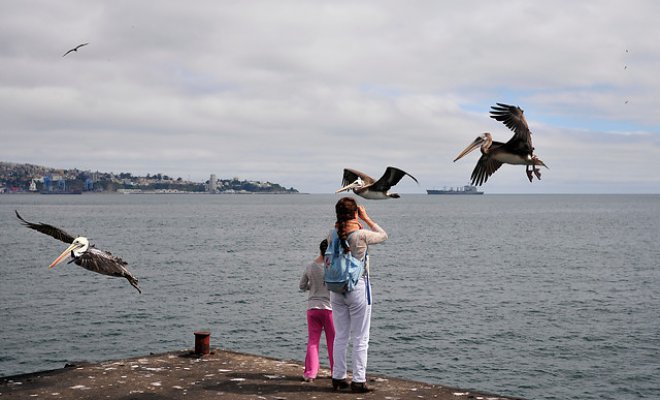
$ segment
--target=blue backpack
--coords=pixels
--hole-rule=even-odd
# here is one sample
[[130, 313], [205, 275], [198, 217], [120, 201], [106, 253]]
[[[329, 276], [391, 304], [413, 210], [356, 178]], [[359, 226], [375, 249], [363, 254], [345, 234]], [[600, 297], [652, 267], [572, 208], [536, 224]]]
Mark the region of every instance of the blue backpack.
[[354, 257], [350, 251], [345, 253], [336, 231], [332, 231], [332, 240], [327, 249], [324, 256], [325, 266], [324, 278], [325, 284], [328, 290], [339, 293], [351, 292], [356, 286], [363, 274], [367, 257], [366, 252], [364, 259], [360, 260]]

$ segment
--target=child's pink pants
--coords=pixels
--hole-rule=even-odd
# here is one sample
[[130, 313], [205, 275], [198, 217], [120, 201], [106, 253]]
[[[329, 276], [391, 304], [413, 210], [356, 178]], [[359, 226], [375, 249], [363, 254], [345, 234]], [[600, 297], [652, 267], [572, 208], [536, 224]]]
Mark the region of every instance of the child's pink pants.
[[332, 310], [320, 309], [307, 309], [308, 335], [308, 339], [304, 375], [305, 378], [315, 379], [320, 368], [319, 357], [319, 348], [321, 332], [325, 331], [326, 342], [327, 346], [330, 367], [331, 371], [333, 367], [333, 347], [335, 332], [332, 314]]

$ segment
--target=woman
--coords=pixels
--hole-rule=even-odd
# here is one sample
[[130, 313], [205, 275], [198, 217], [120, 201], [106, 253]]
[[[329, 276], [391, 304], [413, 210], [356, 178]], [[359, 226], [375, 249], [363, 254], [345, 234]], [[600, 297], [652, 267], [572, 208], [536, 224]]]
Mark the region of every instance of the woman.
[[[346, 355], [350, 337], [352, 344], [352, 380], [350, 384], [351, 392], [364, 393], [370, 391], [366, 383], [367, 352], [369, 337], [371, 310], [371, 290], [368, 277], [369, 267], [368, 256], [365, 262], [365, 272], [353, 291], [345, 293], [330, 292], [330, 299], [333, 311], [333, 318], [335, 327], [334, 356], [334, 366], [332, 376], [332, 385], [335, 390], [348, 388]], [[345, 252], [351, 252], [353, 256], [361, 260], [366, 256], [368, 245], [380, 243], [388, 238], [387, 233], [368, 216], [363, 206], [358, 206], [354, 198], [344, 197], [337, 202], [335, 208], [337, 220], [335, 226], [337, 233]], [[359, 221], [363, 221], [371, 230], [363, 229]], [[328, 237], [328, 241], [332, 241], [332, 231]]]

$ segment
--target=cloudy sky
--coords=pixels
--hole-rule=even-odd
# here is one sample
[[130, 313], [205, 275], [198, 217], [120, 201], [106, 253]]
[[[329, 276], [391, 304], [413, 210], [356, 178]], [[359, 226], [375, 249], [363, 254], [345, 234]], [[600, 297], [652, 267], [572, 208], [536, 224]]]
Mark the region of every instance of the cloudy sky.
[[[398, 166], [419, 178], [420, 185], [405, 179], [396, 188], [403, 193], [466, 184], [479, 155], [477, 151], [454, 163], [454, 156], [478, 135], [489, 130], [496, 140], [507, 141], [512, 133], [502, 124], [489, 118], [489, 107], [499, 101], [523, 107], [538, 155], [549, 166], [539, 182], [528, 183], [522, 166], [504, 166], [482, 187], [489, 193], [660, 193], [660, 2], [654, 1], [356, 1], [92, 1], [51, 1], [9, 0], [0, 2], [0, 161], [141, 175], [158, 173], [200, 181], [214, 173], [219, 177], [270, 181], [311, 193], [332, 193], [340, 184], [342, 167], [351, 167], [378, 177], [388, 165]], [[69, 48], [89, 42], [78, 51], [62, 57]]]

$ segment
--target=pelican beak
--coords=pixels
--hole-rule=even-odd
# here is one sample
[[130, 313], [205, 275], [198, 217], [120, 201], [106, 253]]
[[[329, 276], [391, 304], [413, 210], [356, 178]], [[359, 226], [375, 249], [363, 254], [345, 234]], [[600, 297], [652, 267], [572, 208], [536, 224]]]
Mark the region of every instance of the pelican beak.
[[363, 186], [362, 185], [363, 183], [361, 179], [358, 179], [352, 183], [341, 188], [335, 191], [337, 192], [334, 193], [339, 193], [344, 191], [348, 191], [357, 187]]
[[80, 247], [80, 243], [73, 243], [63, 252], [53, 261], [49, 267], [49, 269], [53, 268], [54, 267], [66, 259], [66, 257], [70, 255], [72, 250], [76, 249], [76, 248]]
[[358, 185], [354, 182], [341, 188], [335, 191], [337, 192], [334, 193], [341, 193], [339, 192], [349, 191]]
[[484, 141], [483, 137], [478, 137], [469, 145], [453, 160], [454, 162], [458, 160], [467, 154], [471, 152], [480, 146]]

